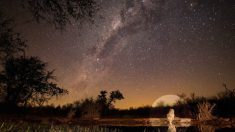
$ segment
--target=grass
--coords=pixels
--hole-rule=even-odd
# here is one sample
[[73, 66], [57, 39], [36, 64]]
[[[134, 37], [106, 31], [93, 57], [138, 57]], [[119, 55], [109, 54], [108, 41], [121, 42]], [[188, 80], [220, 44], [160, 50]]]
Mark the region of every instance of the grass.
[[7, 122], [1, 122], [0, 129], [1, 132], [16, 132], [14, 131], [21, 132], [111, 132], [109, 131], [115, 132], [119, 132], [122, 130], [116, 129], [111, 129], [107, 127], [91, 126], [84, 126], [72, 125], [74, 126], [66, 125], [56, 125], [50, 124], [52, 125], [46, 124], [38, 124], [34, 123], [18, 122], [19, 123], [14, 122], [10, 122], [6, 123]]
[[[35, 123], [22, 121], [16, 120], [3, 120], [5, 121], [0, 121], [0, 132], [119, 132], [126, 131], [145, 132], [164, 132], [169, 131], [169, 130], [168, 126], [121, 126], [104, 126], [100, 124], [101, 125], [88, 125], [68, 124], [63, 124], [43, 123]], [[209, 131], [212, 129], [215, 130], [220, 129], [221, 131], [225, 130], [224, 128], [220, 128], [215, 126], [206, 126], [202, 124], [197, 126], [181, 127], [176, 127], [177, 131], [186, 131], [184, 132], [191, 131], [198, 131], [202, 130]], [[227, 131], [235, 131], [235, 128], [231, 128], [225, 127]]]

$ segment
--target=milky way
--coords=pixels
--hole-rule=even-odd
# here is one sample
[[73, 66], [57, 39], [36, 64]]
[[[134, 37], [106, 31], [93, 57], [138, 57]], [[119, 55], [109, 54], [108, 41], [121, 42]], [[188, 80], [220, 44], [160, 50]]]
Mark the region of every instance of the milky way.
[[[78, 26], [73, 22], [66, 30], [61, 32], [56, 30], [48, 24], [25, 23], [26, 19], [30, 19], [30, 15], [26, 13], [18, 13], [23, 12], [19, 5], [13, 2], [5, 1], [1, 2], [6, 14], [16, 17], [16, 30], [20, 32], [28, 41], [28, 54], [40, 56], [44, 61], [48, 62], [50, 69], [55, 69], [58, 83], [69, 90], [70, 94], [54, 102], [57, 104], [62, 104], [75, 101], [84, 97], [96, 96], [100, 90], [111, 90], [120, 89], [127, 98], [116, 105], [120, 108], [134, 106], [151, 105], [155, 99], [163, 95], [170, 94], [184, 93], [189, 94], [194, 92], [198, 95], [209, 96], [213, 95], [222, 90], [222, 83], [227, 83], [229, 87], [235, 87], [235, 69], [234, 18], [233, 12], [234, 8], [233, 0], [97, 0], [101, 6], [100, 10], [96, 13], [94, 24], [86, 23]], [[9, 11], [9, 6], [15, 6], [14, 10]]]

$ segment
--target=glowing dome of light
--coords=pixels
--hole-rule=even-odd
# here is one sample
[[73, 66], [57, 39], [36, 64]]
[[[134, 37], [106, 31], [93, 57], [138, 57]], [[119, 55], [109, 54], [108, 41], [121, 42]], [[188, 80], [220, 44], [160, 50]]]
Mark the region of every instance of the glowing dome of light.
[[160, 98], [156, 99], [152, 105], [152, 107], [163, 106], [173, 106], [176, 102], [180, 100], [180, 97], [176, 95], [166, 95], [162, 96]]

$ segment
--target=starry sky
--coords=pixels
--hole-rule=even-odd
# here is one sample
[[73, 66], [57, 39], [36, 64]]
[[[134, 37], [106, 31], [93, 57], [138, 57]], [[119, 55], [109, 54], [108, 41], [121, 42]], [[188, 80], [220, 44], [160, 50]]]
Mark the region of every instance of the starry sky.
[[188, 95], [191, 93], [202, 96], [211, 96], [223, 90], [222, 83], [226, 83], [231, 88], [235, 88], [235, 36], [234, 13], [235, 5], [233, 0], [96, 0], [101, 7], [94, 17], [94, 23], [85, 22], [79, 25], [75, 21], [68, 25], [64, 31], [57, 30], [51, 25], [47, 23], [39, 23], [31, 22], [32, 16], [22, 8], [17, 0], [0, 0], [0, 6], [4, 13], [15, 19], [15, 30], [21, 33], [27, 41], [28, 46], [27, 51], [27, 55], [38, 56], [44, 61], [48, 63], [48, 69], [56, 69], [55, 74], [57, 77], [57, 83], [64, 88], [68, 89], [70, 93], [60, 98], [53, 100], [54, 104], [63, 104], [72, 102], [87, 97], [96, 96], [100, 90], [105, 90], [110, 91], [118, 89], [124, 94], [125, 99], [116, 103], [116, 107], [121, 108], [136, 107], [146, 105], [150, 105], [158, 98], [164, 95], [184, 93]]

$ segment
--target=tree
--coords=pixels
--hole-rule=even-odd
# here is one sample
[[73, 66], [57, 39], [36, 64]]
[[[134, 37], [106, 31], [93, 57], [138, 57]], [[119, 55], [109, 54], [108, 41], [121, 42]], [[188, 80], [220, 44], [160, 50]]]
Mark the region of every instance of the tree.
[[12, 105], [24, 105], [28, 104], [37, 105], [41, 105], [45, 102], [48, 101], [51, 97], [61, 95], [65, 93], [67, 93], [67, 91], [57, 86], [57, 84], [53, 82], [54, 77], [53, 74], [54, 71], [47, 71], [46, 68], [46, 64], [36, 57], [21, 57], [17, 58], [11, 58], [7, 60], [4, 69], [4, 71], [1, 77], [1, 84], [3, 84], [4, 91], [6, 92], [5, 101], [7, 104]]
[[103, 90], [104, 91], [100, 91], [100, 93], [97, 98], [97, 102], [102, 105], [106, 105], [107, 103], [107, 96], [106, 98], [107, 94], [107, 91]]
[[6, 93], [5, 89], [4, 88], [4, 84], [2, 83], [4, 79], [3, 71], [6, 61], [10, 58], [24, 55], [24, 50], [26, 46], [25, 41], [20, 35], [20, 34], [13, 31], [13, 26], [12, 28], [13, 22], [12, 20], [5, 17], [0, 13], [0, 102], [4, 101], [4, 97]]
[[0, 99], [9, 105], [19, 105], [34, 104], [40, 105], [49, 100], [51, 97], [61, 95], [68, 92], [67, 91], [57, 86], [54, 80], [53, 71], [46, 71], [46, 64], [36, 57], [25, 57], [25, 50], [26, 46], [25, 40], [21, 37], [19, 33], [15, 33], [13, 30], [12, 23], [13, 21], [5, 17], [0, 13], [0, 66], [1, 64], [0, 71]]
[[109, 108], [115, 107], [114, 106], [114, 102], [115, 104], [116, 100], [120, 100], [124, 99], [123, 94], [118, 90], [114, 91], [111, 91], [108, 104]]
[[109, 107], [108, 106], [108, 102], [107, 104], [108, 99], [107, 98], [107, 94], [108, 92], [104, 90], [100, 91], [100, 94], [99, 94], [96, 101], [99, 106], [99, 110], [101, 114], [102, 115], [103, 115], [107, 112]]
[[84, 20], [94, 21], [93, 17], [96, 11], [99, 9], [96, 0], [21, 0], [23, 7], [29, 11], [36, 20], [38, 22], [45, 21], [55, 26], [56, 28], [63, 29], [65, 26], [73, 21], [77, 22], [81, 22]]
[[2, 65], [8, 58], [14, 57], [20, 55], [24, 55], [24, 51], [26, 46], [25, 41], [20, 35], [20, 34], [13, 31], [13, 26], [12, 28], [13, 22], [12, 20], [5, 17], [0, 13], [0, 61]]
[[215, 101], [216, 103], [215, 114], [216, 112], [219, 116], [226, 117], [230, 117], [235, 115], [235, 89], [230, 88], [225, 84], [223, 84], [223, 87], [226, 89], [223, 91], [219, 92], [217, 96]]
[[123, 96], [122, 94], [119, 90], [113, 91], [110, 92], [109, 98], [107, 98], [107, 94], [108, 92], [104, 90], [102, 90], [101, 92], [100, 90], [100, 94], [97, 96], [97, 100], [96, 101], [99, 106], [99, 110], [102, 116], [107, 114], [107, 113], [110, 109], [114, 108], [114, 104], [116, 100], [120, 100], [125, 98]]
[[100, 116], [99, 105], [96, 100], [95, 100], [92, 98], [87, 98], [85, 99], [80, 102], [79, 103], [77, 106], [77, 112], [75, 113], [79, 114], [79, 117], [86, 118], [98, 118]]

